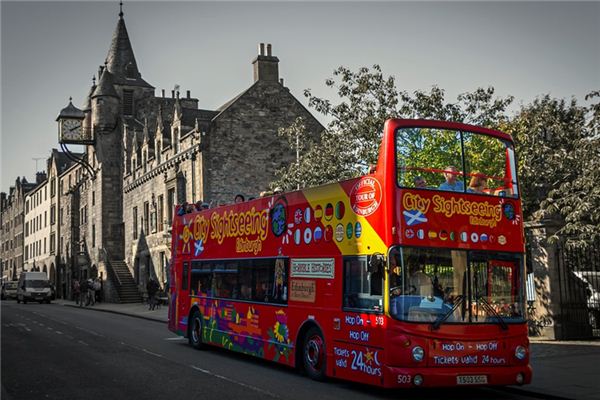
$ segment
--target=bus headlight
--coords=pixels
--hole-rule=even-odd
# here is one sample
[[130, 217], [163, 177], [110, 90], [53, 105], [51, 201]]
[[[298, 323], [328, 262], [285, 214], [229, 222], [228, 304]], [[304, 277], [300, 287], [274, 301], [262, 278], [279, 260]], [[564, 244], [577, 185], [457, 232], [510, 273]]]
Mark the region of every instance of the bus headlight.
[[516, 347], [515, 352], [515, 357], [519, 360], [523, 360], [526, 358], [527, 354], [527, 349], [523, 346], [520, 345]]
[[424, 356], [424, 352], [423, 348], [419, 346], [415, 346], [412, 350], [412, 356], [415, 361], [419, 362], [423, 360]]

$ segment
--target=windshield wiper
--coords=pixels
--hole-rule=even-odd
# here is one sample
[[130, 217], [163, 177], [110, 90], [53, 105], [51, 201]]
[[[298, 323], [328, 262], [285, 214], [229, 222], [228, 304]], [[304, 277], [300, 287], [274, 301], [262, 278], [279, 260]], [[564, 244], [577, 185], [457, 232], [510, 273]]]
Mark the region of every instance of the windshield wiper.
[[496, 317], [500, 325], [503, 330], [508, 330], [508, 326], [504, 319], [500, 315], [482, 295], [478, 295], [477, 297], [476, 295], [476, 301], [481, 301], [481, 305], [482, 304], [484, 309], [485, 309], [495, 317]]
[[464, 295], [459, 295], [452, 308], [452, 309], [447, 312], [443, 315], [437, 318], [432, 324], [432, 329], [435, 330], [439, 329], [440, 325], [449, 318], [450, 314], [451, 315], [457, 310], [459, 306], [465, 302], [466, 298]]

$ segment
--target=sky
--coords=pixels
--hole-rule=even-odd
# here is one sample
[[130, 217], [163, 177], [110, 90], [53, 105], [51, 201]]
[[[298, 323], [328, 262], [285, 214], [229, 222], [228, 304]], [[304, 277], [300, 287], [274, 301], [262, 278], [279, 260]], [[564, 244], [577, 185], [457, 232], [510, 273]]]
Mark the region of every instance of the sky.
[[[316, 96], [335, 99], [335, 92], [323, 83], [341, 65], [354, 69], [380, 64], [385, 75], [394, 75], [399, 90], [428, 90], [435, 85], [445, 90], [449, 101], [454, 100], [458, 94], [493, 85], [498, 96], [515, 96], [514, 110], [545, 94], [558, 98], [575, 98], [583, 105], [585, 93], [600, 89], [600, 2], [470, 2], [334, 1], [207, 2], [199, 1], [177, 2], [125, 1], [123, 7], [125, 21], [139, 69], [144, 79], [155, 87], [157, 96], [163, 88], [168, 94], [178, 84], [182, 94], [190, 90], [202, 109], [216, 109], [253, 84], [252, 63], [258, 52], [258, 43], [272, 43], [274, 56], [278, 56], [280, 76], [293, 95], [307, 106], [303, 91], [310, 88]], [[105, 60], [119, 13], [119, 1], [11, 2], [2, 0], [0, 5], [1, 23], [1, 129], [0, 142], [1, 172], [0, 191], [8, 191], [18, 176], [25, 176], [31, 183], [37, 170], [43, 170], [52, 148], [59, 148], [56, 117], [72, 96], [75, 105], [81, 109], [94, 75]]]

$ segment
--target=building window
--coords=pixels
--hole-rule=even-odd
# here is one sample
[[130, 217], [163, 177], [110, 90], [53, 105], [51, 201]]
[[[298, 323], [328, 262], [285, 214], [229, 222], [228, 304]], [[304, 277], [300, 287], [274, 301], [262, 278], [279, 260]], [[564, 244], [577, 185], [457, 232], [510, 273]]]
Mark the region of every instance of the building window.
[[92, 224], [92, 233], [91, 231], [92, 239], [92, 246], [94, 249], [95, 245], [96, 234], [95, 229], [95, 224]]
[[51, 194], [51, 198], [55, 197], [56, 193], [55, 183], [55, 179], [53, 178], [50, 182]]
[[133, 91], [131, 90], [124, 90], [123, 93], [123, 114], [128, 116], [133, 115]]
[[175, 201], [175, 188], [170, 188], [172, 189], [168, 189], [168, 197], [167, 202], [168, 200], [167, 218], [168, 224], [171, 225], [174, 211]]
[[92, 206], [96, 205], [95, 204], [95, 191], [92, 191]]
[[158, 197], [157, 209], [158, 229], [159, 232], [163, 230], [163, 211], [164, 213], [163, 206], [164, 208], [163, 201], [163, 194]]
[[56, 237], [54, 231], [50, 236], [50, 253], [53, 254], [54, 254], [56, 249], [54, 248], [56, 247], [55, 244]]
[[148, 234], [149, 232], [149, 202], [145, 202], [144, 205], [144, 217], [143, 228], [145, 233]]
[[138, 232], [137, 207], [134, 207], [133, 210], [133, 239], [137, 239], [138, 235]]

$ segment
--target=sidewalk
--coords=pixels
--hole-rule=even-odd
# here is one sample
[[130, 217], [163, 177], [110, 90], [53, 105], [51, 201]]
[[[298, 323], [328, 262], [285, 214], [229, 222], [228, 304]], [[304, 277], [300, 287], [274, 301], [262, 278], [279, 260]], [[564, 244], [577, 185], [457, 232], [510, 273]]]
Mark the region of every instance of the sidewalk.
[[[533, 370], [533, 380], [530, 385], [510, 387], [506, 390], [511, 390], [537, 394], [541, 398], [557, 398], [583, 400], [600, 400], [600, 341], [568, 341], [541, 341], [531, 340], [531, 363]], [[98, 303], [93, 306], [83, 308], [90, 310], [114, 313], [166, 323], [168, 319], [168, 306], [163, 305], [158, 309], [150, 311], [146, 304], [138, 303], [128, 304]], [[79, 307], [72, 301], [56, 300], [55, 303], [73, 307]]]
[[161, 305], [160, 308], [153, 310], [149, 310], [147, 304], [139, 303], [120, 304], [116, 303], [96, 303], [95, 305], [86, 307], [80, 307], [73, 301], [58, 299], [52, 302], [66, 306], [84, 309], [106, 312], [126, 315], [166, 323], [168, 322], [168, 305]]
[[533, 370], [533, 379], [531, 384], [519, 388], [530, 392], [535, 392], [543, 395], [582, 400], [600, 399], [600, 341], [537, 341], [531, 340], [531, 363]]

